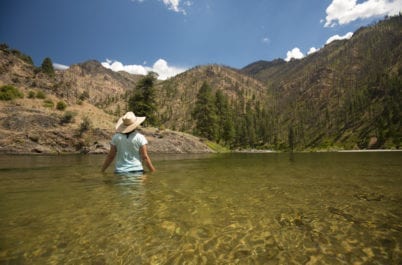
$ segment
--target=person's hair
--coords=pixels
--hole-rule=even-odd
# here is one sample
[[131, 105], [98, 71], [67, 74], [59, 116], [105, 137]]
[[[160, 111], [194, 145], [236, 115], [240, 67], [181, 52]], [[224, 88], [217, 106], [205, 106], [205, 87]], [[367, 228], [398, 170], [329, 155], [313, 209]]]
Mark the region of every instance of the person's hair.
[[133, 133], [136, 129], [137, 128], [134, 129], [131, 131], [123, 134], [127, 135], [125, 136], [128, 138], [132, 132]]

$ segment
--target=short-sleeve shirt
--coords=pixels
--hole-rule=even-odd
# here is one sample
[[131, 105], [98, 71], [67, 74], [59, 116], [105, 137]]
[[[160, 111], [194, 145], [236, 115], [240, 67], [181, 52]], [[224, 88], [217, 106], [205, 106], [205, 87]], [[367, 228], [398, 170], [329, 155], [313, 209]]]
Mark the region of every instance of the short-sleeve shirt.
[[138, 132], [134, 131], [127, 137], [127, 134], [117, 133], [112, 137], [111, 144], [115, 146], [117, 150], [115, 166], [115, 170], [117, 173], [122, 172], [138, 171], [143, 170], [142, 162], [140, 155], [140, 148], [144, 145], [148, 143], [144, 135]]

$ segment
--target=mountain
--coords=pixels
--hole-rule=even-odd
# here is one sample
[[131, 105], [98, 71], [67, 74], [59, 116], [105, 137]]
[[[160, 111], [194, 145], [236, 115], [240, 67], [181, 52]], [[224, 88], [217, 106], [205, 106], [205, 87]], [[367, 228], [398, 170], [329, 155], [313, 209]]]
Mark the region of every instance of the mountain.
[[[108, 151], [110, 139], [114, 131], [114, 126], [118, 116], [126, 110], [126, 99], [142, 76], [131, 75], [124, 72], [114, 72], [105, 68], [98, 61], [89, 61], [71, 66], [68, 70], [56, 71], [52, 74], [46, 73], [39, 67], [34, 66], [30, 57], [16, 50], [11, 49], [6, 45], [1, 45], [0, 50], [0, 153], [32, 153], [49, 154], [72, 153], [104, 153]], [[210, 148], [198, 138], [187, 134], [166, 130], [160, 131], [154, 128], [142, 128], [142, 133], [145, 134], [150, 144], [149, 151], [160, 153], [200, 153], [211, 152]]]
[[229, 67], [218, 65], [205, 65], [196, 67], [185, 72], [159, 84], [156, 89], [158, 96], [159, 115], [160, 123], [166, 127], [188, 132], [192, 132], [194, 128], [195, 124], [192, 114], [197, 99], [197, 95], [204, 82], [208, 83], [211, 86], [214, 93], [218, 90], [222, 91], [227, 98], [232, 107], [237, 107], [236, 115], [240, 115], [244, 114], [246, 104], [250, 104], [254, 107], [267, 99], [266, 87], [262, 82], [241, 73], [237, 70]]
[[264, 82], [265, 81], [268, 79], [263, 77], [265, 76], [272, 77], [276, 76], [278, 70], [279, 72], [284, 65], [285, 67], [286, 61], [282, 59], [275, 59], [277, 60], [270, 61], [266, 61], [262, 60], [252, 63], [248, 65], [242, 69], [241, 70], [242, 73], [253, 77]]
[[[300, 60], [293, 60], [289, 62], [279, 59], [272, 61], [257, 61], [239, 70], [217, 65], [199, 66], [159, 84], [159, 112], [161, 123], [167, 127], [192, 132], [196, 123], [192, 115], [197, 98], [197, 94], [203, 82], [207, 82], [215, 91], [220, 90], [229, 97], [234, 121], [237, 138], [252, 138], [254, 140], [234, 143], [234, 147], [311, 150], [333, 148], [338, 149], [399, 148], [402, 135], [400, 123], [401, 117], [402, 29], [401, 16], [396, 16], [356, 31], [351, 39], [332, 42], [316, 52]], [[247, 105], [253, 106], [246, 110]]]
[[[396, 16], [356, 31], [351, 39], [331, 42], [316, 52], [300, 60], [285, 61], [281, 59], [254, 62], [242, 69], [236, 69], [221, 65], [208, 65], [198, 66], [167, 80], [156, 82], [154, 88], [158, 125], [162, 131], [169, 129], [193, 134], [197, 134], [233, 148], [290, 149], [303, 150], [388, 148], [399, 148], [402, 136], [401, 126], [402, 50], [402, 16]], [[72, 146], [78, 149], [101, 141], [105, 141], [118, 117], [128, 109], [127, 99], [137, 91], [137, 86], [144, 77], [123, 72], [114, 72], [93, 60], [73, 65], [65, 71], [56, 70], [53, 74], [33, 65], [30, 57], [1, 44], [0, 55], [0, 86], [11, 85], [26, 97], [9, 101], [0, 100], [0, 149], [12, 143], [14, 147], [30, 141], [33, 145], [41, 143], [42, 132], [48, 136], [47, 146], [54, 144], [60, 150], [73, 150], [59, 146]], [[89, 120], [99, 135], [79, 135]], [[54, 135], [60, 135], [68, 140], [57, 144]], [[215, 132], [209, 136], [201, 135], [204, 129]], [[211, 122], [201, 125], [208, 128], [200, 128], [200, 119], [205, 119]], [[61, 101], [68, 107], [59, 111], [58, 106]], [[38, 130], [38, 134], [32, 136], [32, 129]], [[76, 132], [65, 135], [66, 131]]]
[[279, 60], [271, 62], [256, 62], [245, 67], [240, 71], [265, 83], [268, 89], [268, 93], [274, 100], [269, 108], [273, 115], [278, 133], [277, 138], [284, 142], [289, 142], [289, 134], [292, 134], [294, 145], [302, 149], [309, 148], [323, 148], [333, 146], [337, 146], [345, 148], [384, 148], [399, 147], [401, 140], [401, 129], [400, 122], [401, 118], [402, 30], [402, 16], [397, 16], [385, 20], [371, 26], [362, 28], [355, 32], [350, 40], [335, 41], [327, 45], [317, 52], [301, 60], [293, 60], [287, 63]]

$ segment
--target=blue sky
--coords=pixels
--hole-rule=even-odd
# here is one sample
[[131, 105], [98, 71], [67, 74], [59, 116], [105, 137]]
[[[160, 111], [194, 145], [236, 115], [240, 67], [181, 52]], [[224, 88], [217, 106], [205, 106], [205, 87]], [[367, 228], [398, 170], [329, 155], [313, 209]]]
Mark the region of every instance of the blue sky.
[[150, 70], [156, 71], [164, 79], [195, 66], [214, 63], [240, 68], [258, 60], [270, 60], [281, 58], [288, 60], [293, 57], [299, 59], [320, 48], [333, 39], [350, 38], [354, 31], [388, 15], [395, 15], [402, 11], [402, 0], [216, 0], [2, 0], [0, 4], [0, 41], [31, 56], [36, 65], [40, 65], [45, 57], [50, 57], [57, 67], [67, 66], [93, 59], [100, 61], [106, 67], [116, 70], [125, 70], [132, 73], [145, 73]]

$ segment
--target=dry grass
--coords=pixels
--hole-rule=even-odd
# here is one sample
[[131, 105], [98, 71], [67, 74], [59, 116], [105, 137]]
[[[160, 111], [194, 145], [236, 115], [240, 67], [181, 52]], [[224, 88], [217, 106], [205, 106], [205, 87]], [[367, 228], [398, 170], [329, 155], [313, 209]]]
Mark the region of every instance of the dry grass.
[[[75, 122], [71, 124], [70, 123], [71, 127], [78, 127], [85, 117], [88, 117], [92, 124], [93, 128], [107, 129], [113, 130], [117, 117], [111, 115], [106, 113], [102, 110], [90, 104], [84, 102], [80, 105], [68, 105], [64, 111], [57, 110], [56, 107], [50, 108], [44, 106], [44, 99], [33, 99], [25, 98], [23, 99], [18, 99], [11, 101], [0, 101], [0, 118], [8, 116], [11, 113], [7, 113], [6, 108], [12, 106], [18, 106], [22, 108], [24, 112], [28, 113], [37, 112], [48, 115], [57, 115], [62, 116], [65, 112], [69, 111], [75, 113]], [[52, 95], [47, 95], [46, 99], [52, 100], [55, 106], [60, 99], [57, 98]]]

